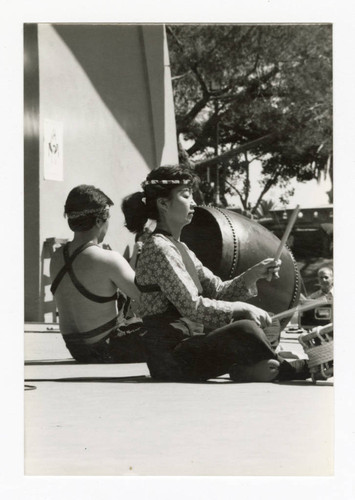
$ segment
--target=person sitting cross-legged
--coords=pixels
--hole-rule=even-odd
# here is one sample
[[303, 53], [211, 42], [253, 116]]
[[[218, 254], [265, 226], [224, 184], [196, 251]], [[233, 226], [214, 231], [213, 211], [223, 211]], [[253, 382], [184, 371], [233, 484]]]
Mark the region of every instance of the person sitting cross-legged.
[[178, 165], [160, 167], [151, 171], [143, 183], [143, 190], [126, 197], [122, 205], [127, 228], [134, 233], [140, 233], [148, 219], [157, 220], [157, 227], [144, 244], [136, 266], [136, 285], [142, 293], [138, 311], [147, 330], [143, 339], [146, 350], [148, 367], [153, 378], [161, 380], [180, 381], [203, 381], [228, 373], [232, 380], [240, 382], [268, 382], [275, 380], [306, 379], [310, 374], [305, 360], [286, 361], [275, 352], [262, 329], [271, 325], [271, 319], [267, 312], [246, 302], [249, 298], [257, 294], [256, 282], [261, 279], [273, 279], [280, 268], [281, 262], [270, 257], [258, 263], [233, 279], [224, 282], [203, 265], [196, 256], [180, 239], [182, 228], [191, 222], [196, 204], [193, 198], [193, 191], [197, 180], [192, 171]]
[[65, 204], [65, 212], [69, 226], [74, 233], [74, 239], [54, 253], [50, 263], [51, 289], [58, 306], [60, 330], [69, 352], [78, 362], [95, 363], [144, 362], [145, 358], [141, 337], [144, 332], [141, 321], [135, 321], [127, 325], [122, 314], [124, 300], [121, 292], [138, 301], [140, 294], [134, 283], [134, 272], [127, 261], [117, 252], [101, 248], [99, 244], [103, 242], [108, 228], [110, 207], [114, 204], [110, 198], [99, 189], [89, 185], [80, 185], [70, 191]]

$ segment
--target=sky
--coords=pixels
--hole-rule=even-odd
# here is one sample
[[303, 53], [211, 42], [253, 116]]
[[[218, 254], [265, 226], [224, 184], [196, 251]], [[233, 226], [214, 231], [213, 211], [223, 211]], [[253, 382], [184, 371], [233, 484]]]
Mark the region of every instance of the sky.
[[[295, 193], [290, 199], [287, 208], [293, 209], [298, 203], [302, 209], [303, 208], [318, 206], [329, 206], [329, 202], [327, 193], [331, 188], [331, 182], [329, 176], [324, 180], [323, 175], [319, 182], [316, 179], [302, 183], [292, 179], [290, 186], [295, 188]], [[257, 162], [253, 162], [250, 168], [250, 172], [251, 192], [250, 199], [251, 205], [255, 203], [261, 190], [259, 185], [261, 166]], [[271, 200], [275, 201], [275, 208], [284, 208], [279, 201], [281, 190], [277, 187], [271, 189], [265, 196], [265, 200]], [[231, 205], [240, 206], [238, 200], [238, 196], [228, 197]]]

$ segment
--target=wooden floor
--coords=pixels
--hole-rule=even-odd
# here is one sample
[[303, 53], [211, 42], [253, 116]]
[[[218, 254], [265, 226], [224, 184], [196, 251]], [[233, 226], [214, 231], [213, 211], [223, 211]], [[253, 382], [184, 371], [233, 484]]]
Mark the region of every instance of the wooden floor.
[[[333, 380], [318, 382], [260, 383], [238, 384], [230, 382], [227, 376], [204, 383], [159, 383], [151, 380], [145, 364], [105, 365], [80, 365], [71, 360], [60, 335], [54, 330], [44, 330], [30, 325], [25, 334], [25, 475], [79, 476], [92, 475], [129, 476], [271, 476], [324, 476], [333, 474]], [[283, 334], [282, 347], [305, 356], [295, 336]]]

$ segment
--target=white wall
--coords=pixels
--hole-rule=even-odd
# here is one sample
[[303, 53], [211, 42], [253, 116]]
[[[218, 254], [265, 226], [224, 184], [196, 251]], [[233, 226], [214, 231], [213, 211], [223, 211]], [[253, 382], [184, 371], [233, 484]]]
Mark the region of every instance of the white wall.
[[[103, 190], [114, 202], [106, 241], [113, 249], [123, 252], [128, 244], [132, 244], [134, 238], [123, 226], [123, 216], [120, 209], [121, 200], [129, 193], [137, 191], [149, 170], [162, 164], [177, 162], [177, 154], [174, 111], [164, 27], [160, 25], [58, 25], [40, 24], [38, 28], [39, 94], [39, 212], [39, 248], [33, 248], [33, 259], [40, 259], [43, 243], [48, 237], [71, 238], [71, 233], [63, 216], [63, 209], [66, 197], [71, 188], [79, 184], [93, 184]], [[44, 123], [47, 119], [60, 123], [63, 128], [63, 181], [44, 180]], [[33, 306], [27, 320], [34, 320]], [[26, 285], [39, 287], [40, 283]]]
[[[71, 237], [66, 221], [62, 216], [65, 199], [70, 189], [79, 184], [94, 184], [105, 192], [114, 202], [107, 240], [113, 248], [122, 251], [132, 238], [123, 227], [123, 218], [120, 208], [120, 202], [124, 196], [139, 189], [148, 171], [159, 164], [164, 149], [164, 162], [173, 162], [177, 160], [172, 97], [169, 92], [170, 102], [166, 108], [164, 93], [159, 94], [152, 103], [152, 93], [168, 87], [170, 82], [164, 82], [164, 31], [162, 26], [145, 27], [145, 37], [140, 36], [142, 29], [138, 26], [68, 26], [55, 28], [49, 25], [39, 25], [40, 102], [40, 126], [43, 139], [43, 126], [45, 118], [63, 123], [63, 143], [64, 177], [63, 182], [43, 180], [43, 140], [40, 141], [40, 183], [40, 238], [42, 242], [48, 237]], [[166, 136], [163, 123], [169, 122], [169, 137]], [[145, 70], [148, 63], [149, 79]], [[93, 46], [97, 47], [96, 53], [91, 50]]]

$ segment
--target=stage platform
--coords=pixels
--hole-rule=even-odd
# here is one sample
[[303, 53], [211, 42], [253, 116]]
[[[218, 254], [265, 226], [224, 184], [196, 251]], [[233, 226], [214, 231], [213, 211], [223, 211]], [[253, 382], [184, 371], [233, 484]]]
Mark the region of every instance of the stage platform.
[[[204, 383], [162, 383], [151, 380], [146, 364], [81, 365], [71, 359], [56, 325], [40, 325], [28, 324], [25, 336], [25, 475], [98, 476], [244, 476], [325, 476], [333, 474], [333, 420], [334, 414], [333, 395], [333, 378], [313, 384], [311, 380], [302, 382], [237, 384], [230, 381], [227, 375]], [[296, 335], [283, 334], [281, 345], [285, 351], [292, 351], [305, 357]]]

